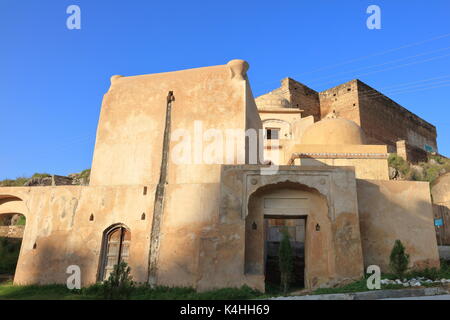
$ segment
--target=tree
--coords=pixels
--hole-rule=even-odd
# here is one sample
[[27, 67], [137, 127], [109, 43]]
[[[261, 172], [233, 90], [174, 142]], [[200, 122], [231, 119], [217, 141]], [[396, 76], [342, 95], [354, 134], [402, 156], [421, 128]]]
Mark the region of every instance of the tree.
[[130, 273], [131, 269], [126, 262], [121, 262], [114, 266], [114, 270], [110, 274], [108, 279], [102, 283], [104, 295], [106, 299], [129, 299], [132, 292], [135, 286], [134, 282]]
[[390, 255], [390, 267], [393, 273], [397, 275], [398, 277], [402, 277], [407, 269], [408, 268], [409, 260], [409, 254], [406, 254], [405, 249], [405, 248], [400, 240], [396, 240]]
[[280, 244], [279, 253], [279, 264], [281, 279], [281, 287], [284, 293], [287, 293], [289, 286], [291, 282], [294, 266], [294, 262], [291, 244], [289, 234], [285, 227], [282, 231], [282, 239]]

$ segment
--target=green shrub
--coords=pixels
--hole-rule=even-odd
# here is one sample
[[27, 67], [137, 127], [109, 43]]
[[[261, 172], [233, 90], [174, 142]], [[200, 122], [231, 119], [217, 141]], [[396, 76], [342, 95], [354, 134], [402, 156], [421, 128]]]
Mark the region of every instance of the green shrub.
[[126, 262], [121, 261], [119, 264], [115, 265], [113, 270], [109, 276], [107, 280], [102, 283], [102, 287], [105, 299], [112, 299], [116, 300], [121, 299], [129, 299], [131, 294], [135, 287], [135, 284], [130, 273], [131, 269]]
[[422, 173], [415, 169], [413, 169], [411, 168], [409, 172], [407, 174], [405, 178], [407, 179], [405, 180], [418, 181], [423, 181], [424, 179], [424, 177]]
[[409, 255], [405, 253], [405, 248], [400, 240], [396, 240], [390, 255], [390, 267], [392, 272], [399, 277], [402, 278], [406, 271], [408, 267], [409, 261]]
[[389, 166], [394, 168], [398, 170], [403, 176], [406, 176], [410, 171], [410, 166], [408, 162], [401, 157], [394, 153], [391, 153], [388, 158], [388, 162]]
[[439, 177], [440, 168], [435, 166], [426, 166], [424, 169], [424, 179], [425, 181], [429, 181], [431, 183], [436, 179]]
[[282, 229], [282, 239], [280, 244], [279, 253], [279, 265], [281, 281], [281, 288], [284, 293], [287, 293], [292, 279], [292, 275], [294, 266], [293, 254], [289, 235], [286, 229]]
[[83, 170], [79, 175], [79, 179], [84, 179], [84, 182], [88, 184], [90, 181], [90, 179], [91, 169], [85, 169], [87, 170]]
[[51, 177], [51, 175], [47, 173], [36, 173], [34, 174], [33, 174], [32, 178], [42, 178]]
[[29, 179], [30, 178], [23, 177], [19, 177], [16, 179], [7, 179], [0, 181], [0, 186], [7, 187], [23, 186]]
[[26, 224], [26, 220], [25, 216], [21, 215], [20, 216], [16, 224], [16, 225], [21, 226], [25, 226]]
[[7, 238], [0, 238], [0, 274], [14, 274], [16, 267], [20, 251], [21, 241]]

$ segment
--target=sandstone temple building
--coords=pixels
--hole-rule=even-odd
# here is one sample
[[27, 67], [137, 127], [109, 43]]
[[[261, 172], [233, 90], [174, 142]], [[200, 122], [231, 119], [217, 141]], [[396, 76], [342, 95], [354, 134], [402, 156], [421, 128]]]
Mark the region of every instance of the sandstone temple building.
[[129, 263], [135, 281], [168, 286], [187, 286], [202, 290], [246, 285], [264, 291], [266, 282], [277, 278], [276, 255], [282, 227], [288, 229], [295, 251], [295, 281], [301, 286], [312, 288], [332, 286], [361, 278], [368, 265], [377, 265], [388, 272], [389, 255], [396, 239], [402, 240], [410, 257], [410, 268], [438, 267], [439, 261], [429, 183], [389, 180], [387, 158], [389, 153], [396, 152], [413, 161], [418, 161], [430, 151], [437, 151], [436, 128], [360, 81], [356, 80], [319, 93], [290, 78], [284, 79], [280, 88], [254, 99], [247, 74], [248, 64], [242, 60], [233, 60], [224, 65], [165, 73], [126, 77], [112, 76], [110, 90], [105, 94], [99, 120], [89, 186], [0, 187], [0, 214], [19, 213], [27, 218], [14, 282], [18, 284], [42, 283], [66, 283], [68, 265], [78, 265], [81, 269], [81, 279], [84, 286], [104, 280], [118, 261], [124, 260]]

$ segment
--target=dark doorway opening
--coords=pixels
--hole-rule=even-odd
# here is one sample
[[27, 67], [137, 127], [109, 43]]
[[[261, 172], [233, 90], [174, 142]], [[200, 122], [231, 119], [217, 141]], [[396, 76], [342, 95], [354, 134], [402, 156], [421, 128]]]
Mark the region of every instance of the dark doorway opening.
[[305, 247], [306, 225], [306, 217], [302, 216], [288, 216], [265, 215], [265, 256], [265, 274], [266, 290], [277, 290], [281, 287], [279, 261], [279, 250], [282, 237], [282, 230], [284, 229], [289, 233], [294, 263], [293, 272], [290, 288], [291, 290], [302, 289], [305, 287], [304, 281], [305, 275]]
[[0, 283], [1, 283], [13, 280], [19, 257], [22, 241], [26, 220], [24, 215], [16, 213], [11, 213], [9, 214], [1, 214], [0, 217]]

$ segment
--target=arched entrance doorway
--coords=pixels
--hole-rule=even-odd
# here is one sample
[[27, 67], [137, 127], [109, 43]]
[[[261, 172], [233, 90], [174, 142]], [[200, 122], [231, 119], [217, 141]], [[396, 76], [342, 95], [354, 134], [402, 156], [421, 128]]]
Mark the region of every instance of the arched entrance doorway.
[[102, 281], [106, 280], [114, 269], [114, 266], [122, 262], [128, 262], [129, 258], [129, 250], [131, 238], [131, 234], [128, 228], [122, 224], [118, 224], [111, 227], [104, 231], [103, 241], [102, 258], [100, 271], [99, 276], [99, 280]]
[[314, 286], [319, 276], [328, 274], [328, 256], [331, 246], [331, 224], [328, 215], [327, 201], [318, 191], [301, 184], [289, 182], [281, 183], [263, 186], [250, 195], [248, 203], [248, 214], [246, 220], [245, 262], [245, 274], [255, 274], [264, 275], [266, 289], [276, 288], [280, 286], [279, 258], [279, 250], [283, 229], [289, 233], [294, 261], [291, 289], [309, 288]]

